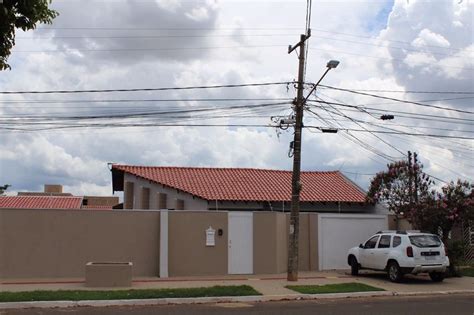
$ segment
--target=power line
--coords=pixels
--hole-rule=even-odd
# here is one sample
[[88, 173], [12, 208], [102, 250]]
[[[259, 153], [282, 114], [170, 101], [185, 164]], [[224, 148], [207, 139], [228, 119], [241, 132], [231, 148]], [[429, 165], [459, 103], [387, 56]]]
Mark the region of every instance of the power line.
[[32, 37], [34, 36], [26, 37], [16, 37], [16, 39], [26, 40], [47, 39], [51, 40], [54, 39], [148, 39], [171, 38], [201, 38], [224, 37], [236, 37], [240, 36], [253, 37], [269, 37], [290, 36], [294, 36], [298, 33], [294, 33], [292, 34], [245, 34], [241, 35], [229, 34], [219, 34], [197, 35], [141, 35], [127, 36], [125, 35], [115, 36], [114, 35], [110, 36], [63, 36], [41, 37]]
[[288, 105], [288, 102], [280, 102], [278, 103], [267, 103], [255, 104], [237, 105], [221, 107], [196, 108], [190, 109], [169, 110], [165, 111], [156, 111], [138, 112], [118, 114], [116, 113], [113, 115], [99, 115], [67, 116], [59, 116], [53, 117], [49, 115], [44, 116], [38, 115], [31, 116], [25, 119], [34, 119], [57, 120], [74, 120], [97, 119], [102, 119], [125, 118], [142, 117], [158, 115], [163, 115], [181, 113], [190, 113], [212, 111], [234, 110], [237, 109], [249, 109], [256, 108], [271, 107], [281, 105]]
[[[239, 101], [290, 101], [290, 98], [190, 98], [186, 99], [181, 98], [177, 99], [111, 99], [89, 100], [20, 100], [0, 101], [0, 104], [61, 104], [84, 103], [121, 103], [160, 102], [216, 102]], [[12, 105], [16, 108], [21, 107], [17, 105]], [[104, 108], [111, 108], [108, 106], [104, 106]], [[42, 106], [40, 108], [46, 108], [48, 107]]]
[[[467, 133], [474, 133], [474, 131], [470, 130], [462, 130], [446, 128], [440, 128], [436, 127], [426, 126], [408, 125], [395, 123], [391, 123], [390, 126], [399, 127], [408, 127], [426, 129], [444, 131], [456, 132]], [[371, 124], [376, 125], [372, 122], [371, 122], [363, 120], [352, 118], [358, 122], [367, 124]], [[328, 118], [324, 118], [328, 120], [339, 121], [347, 121], [346, 119], [342, 119]], [[322, 106], [319, 108], [321, 108], [327, 111], [327, 108], [326, 108]], [[345, 116], [339, 115], [337, 115], [343, 117]]]
[[0, 94], [56, 94], [79, 93], [98, 93], [121, 92], [153, 91], [183, 90], [204, 89], [228, 88], [249, 87], [261, 86], [282, 85], [286, 85], [294, 83], [288, 81], [286, 82], [273, 82], [259, 83], [237, 84], [218, 85], [200, 86], [174, 87], [148, 88], [142, 88], [120, 89], [101, 89], [79, 90], [51, 90], [39, 91], [35, 90], [31, 91], [0, 91]]
[[[364, 38], [373, 40], [377, 40], [376, 39], [370, 36], [355, 34], [339, 32], [331, 31], [320, 29], [313, 29], [313, 31], [341, 35], [353, 37]], [[461, 51], [465, 49], [454, 47], [446, 47], [438, 45], [430, 45], [424, 44], [423, 46], [427, 47], [440, 48], [450, 50]], [[412, 43], [410, 42], [398, 40], [388, 39], [383, 39], [383, 41], [393, 42], [405, 44], [412, 46]], [[472, 50], [468, 50], [468, 52], [472, 52]]]
[[350, 120], [356, 124], [360, 127], [369, 132], [376, 138], [381, 141], [385, 144], [399, 153], [403, 156], [406, 154], [394, 146], [383, 139], [372, 132], [371, 132], [366, 128], [354, 119], [352, 117], [348, 116], [341, 112], [337, 109], [333, 107], [334, 109], [335, 110], [339, 112], [342, 116]]
[[[285, 30], [300, 30], [302, 27], [282, 27], [278, 26], [272, 27], [249, 27], [245, 28], [227, 27], [203, 28], [180, 28], [158, 27], [139, 28], [135, 27], [102, 27], [40, 27], [35, 29], [34, 31], [64, 30], [89, 30], [124, 31], [237, 31], [235, 30], [244, 31], [262, 31]], [[378, 40], [370, 36], [339, 32], [315, 28], [311, 28], [313, 32], [319, 32], [353, 37], [375, 40]], [[428, 45], [424, 44], [423, 47], [430, 47], [456, 51], [463, 51], [463, 48], [453, 47], [447, 47], [436, 45]], [[412, 46], [411, 42], [389, 39], [383, 39], [383, 41], [390, 42], [400, 43]], [[471, 52], [471, 49], [466, 51]]]
[[[474, 140], [474, 138], [472, 137], [457, 136], [445, 135], [433, 134], [417, 133], [413, 133], [393, 131], [370, 130], [362, 129], [358, 129], [344, 128], [342, 129], [338, 129], [340, 130], [358, 132], [366, 132], [370, 133], [389, 134], [404, 135], [413, 136], [428, 137], [439, 138], [458, 139], [465, 140]], [[324, 129], [324, 127], [306, 126], [304, 127], [307, 128]]]
[[[426, 94], [474, 94], [474, 92], [470, 91], [421, 91], [405, 90], [407, 91], [401, 90], [393, 90], [373, 89], [352, 89], [353, 91], [362, 92], [370, 92], [391, 93], [395, 93]], [[328, 88], [327, 87], [320, 85], [320, 87], [324, 88]], [[344, 88], [347, 89], [349, 88]]]
[[61, 49], [39, 50], [16, 50], [15, 53], [48, 53], [71, 52], [122, 52], [145, 51], [172, 51], [201, 50], [224, 49], [229, 49], [252, 48], [263, 48], [282, 47], [286, 47], [286, 45], [281, 45], [276, 44], [272, 45], [249, 45], [227, 46], [218, 46], [196, 47], [183, 47], [149, 48], [125, 48], [105, 49], [97, 48], [99, 49], [79, 48]]
[[[429, 114], [414, 113], [410, 112], [402, 111], [389, 110], [376, 108], [364, 106], [339, 103], [323, 101], [319, 100], [315, 100], [311, 102], [321, 103], [331, 105], [352, 108], [357, 109], [358, 112], [362, 109], [377, 113], [396, 113], [398, 117], [404, 117], [414, 119], [423, 119], [428, 120], [425, 118], [441, 118], [445, 121], [452, 123], [454, 121], [461, 124], [467, 124], [471, 125], [474, 121], [474, 119], [470, 119], [453, 117], [437, 115]], [[397, 114], [405, 114], [405, 116], [399, 115]], [[434, 121], [438, 120], [433, 119]], [[462, 123], [467, 122], [469, 123]]]
[[[77, 39], [81, 40], [86, 39], [156, 39], [179, 38], [213, 38], [226, 37], [231, 38], [236, 37], [236, 34], [209, 34], [205, 35], [143, 35], [127, 36], [123, 35], [119, 36], [63, 36], [41, 37], [18, 37], [15, 39], [26, 40], [35, 40], [42, 39], [40, 40], [67, 39]], [[408, 51], [427, 53], [455, 58], [473, 58], [468, 56], [457, 56], [441, 52], [428, 51], [419, 49], [409, 48], [363, 42], [337, 38], [312, 35], [317, 38], [333, 41], [345, 42], [360, 45], [367, 45], [371, 46], [396, 49]], [[238, 36], [253, 37], [274, 37], [293, 36], [296, 34], [239, 34]], [[19, 52], [40, 52], [38, 51], [16, 51]], [[58, 50], [54, 50], [55, 53]]]
[[159, 27], [150, 27], [146, 28], [128, 27], [41, 27], [35, 29], [35, 31], [52, 30], [110, 30], [114, 31], [118, 30], [135, 31], [198, 31], [225, 31], [248, 30], [300, 30], [302, 27], [259, 27], [239, 28], [233, 27], [211, 28], [181, 28]]
[[[460, 154], [469, 154], [469, 158], [472, 154], [472, 153], [466, 151], [470, 151], [463, 145], [462, 147], [454, 149], [454, 148], [449, 147], [449, 150], [452, 150], [453, 152], [457, 152]], [[381, 125], [370, 122], [358, 120], [356, 120], [362, 123], [371, 125], [389, 130], [396, 131], [401, 131], [397, 129], [390, 128], [384, 125]], [[444, 142], [444, 138], [442, 146], [444, 149], [448, 145]], [[334, 113], [335, 115], [344, 117], [344, 116], [338, 113]], [[416, 132], [420, 132], [419, 131], [413, 128]], [[450, 141], [454, 143], [452, 144], [456, 144], [456, 142], [453, 142], [453, 140]], [[324, 109], [328, 112], [331, 112], [327, 109]], [[436, 138], [432, 140], [440, 140]], [[393, 127], [393, 124], [388, 125]], [[415, 140], [411, 140], [415, 142], [417, 141]], [[431, 145], [433, 144], [429, 143], [427, 144]], [[395, 127], [397, 126], [396, 124]]]
[[[319, 48], [314, 48], [314, 47], [310, 50], [315, 50], [328, 52], [344, 54], [349, 55], [360, 56], [368, 58], [372, 58], [381, 60], [396, 61], [400, 62], [401, 63], [405, 63], [405, 59], [393, 58], [389, 58], [370, 55], [351, 52], [349, 52], [346, 50], [323, 49]], [[474, 68], [453, 66], [449, 65], [440, 64], [436, 64], [437, 67], [445, 68], [462, 69], [460, 70], [473, 71], [474, 69]], [[432, 63], [429, 64], [432, 65]]]
[[329, 89], [347, 92], [376, 98], [390, 100], [397, 102], [417, 105], [420, 106], [438, 109], [450, 111], [453, 111], [461, 113], [474, 114], [474, 112], [458, 109], [445, 107], [434, 105], [421, 103], [413, 101], [409, 101], [400, 99], [373, 94], [369, 93], [355, 91], [355, 90], [340, 88], [335, 87], [326, 85], [320, 85], [323, 87], [329, 88]]
[[3, 129], [15, 131], [27, 131], [34, 132], [50, 130], [64, 129], [87, 128], [93, 128], [100, 127], [98, 128], [107, 127], [121, 128], [138, 127], [227, 127], [241, 127], [264, 128], [279, 128], [279, 126], [250, 124], [155, 124], [157, 123], [149, 124], [127, 124], [93, 124], [73, 125], [69, 125], [54, 127], [50, 127], [34, 129], [26, 129], [6, 127], [0, 127], [0, 129]]
[[429, 53], [429, 54], [445, 56], [449, 57], [462, 59], [463, 58], [472, 58], [474, 57], [466, 56], [454, 56], [456, 55], [441, 52], [429, 51], [411, 48], [404, 47], [400, 47], [387, 45], [371, 43], [356, 41], [349, 40], [345, 39], [333, 38], [332, 37], [314, 36], [321, 39], [351, 43], [359, 45], [363, 45], [370, 46], [386, 48], [399, 49], [399, 50], [416, 52]]

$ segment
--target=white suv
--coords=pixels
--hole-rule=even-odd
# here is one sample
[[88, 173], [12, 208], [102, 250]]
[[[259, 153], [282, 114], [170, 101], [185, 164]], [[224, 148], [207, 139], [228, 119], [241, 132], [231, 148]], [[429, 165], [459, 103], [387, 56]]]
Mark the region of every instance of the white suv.
[[366, 269], [387, 271], [389, 277], [392, 282], [399, 282], [405, 273], [415, 274], [428, 272], [432, 280], [436, 282], [442, 281], [446, 270], [449, 265], [449, 261], [443, 244], [437, 235], [425, 233], [418, 231], [380, 231], [366, 241], [365, 243], [350, 249], [348, 253], [348, 263], [351, 267], [351, 274], [357, 276], [359, 269]]

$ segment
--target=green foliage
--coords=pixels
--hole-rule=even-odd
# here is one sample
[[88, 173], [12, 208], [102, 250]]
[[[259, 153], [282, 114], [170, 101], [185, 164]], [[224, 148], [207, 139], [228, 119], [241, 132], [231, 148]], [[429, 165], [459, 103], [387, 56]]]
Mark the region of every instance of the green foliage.
[[381, 202], [387, 204], [389, 210], [397, 214], [407, 214], [415, 201], [422, 201], [428, 198], [430, 193], [430, 188], [434, 183], [427, 174], [423, 173], [423, 165], [416, 161], [412, 164], [407, 160], [403, 160], [387, 164], [387, 170], [377, 173], [371, 182], [366, 199], [370, 203], [376, 203]]
[[470, 277], [474, 277], [474, 267], [467, 267], [469, 268], [464, 268], [460, 269], [461, 275], [464, 276]]
[[15, 43], [15, 29], [19, 28], [25, 31], [36, 28], [36, 23], [42, 23], [51, 24], [53, 19], [58, 15], [58, 12], [49, 9], [48, 6], [51, 0], [4, 0], [0, 4], [0, 71], [12, 68], [7, 64], [7, 60]]
[[220, 286], [193, 288], [157, 289], [129, 290], [113, 290], [109, 291], [77, 290], [43, 291], [7, 292], [0, 292], [0, 302], [40, 301], [69, 301], [92, 300], [109, 300], [132, 299], [179, 298], [202, 297], [237, 296], [261, 295], [258, 291], [247, 285], [241, 285], [239, 286]]
[[464, 262], [464, 252], [466, 248], [466, 244], [461, 240], [449, 240], [446, 244], [447, 249], [447, 253], [450, 260], [450, 266], [448, 270], [448, 276], [461, 276], [461, 272], [459, 268]]
[[474, 187], [470, 182], [458, 180], [456, 183], [452, 182], [442, 188], [440, 193], [432, 191], [426, 199], [422, 202], [415, 205], [410, 210], [408, 214], [408, 219], [415, 228], [429, 231], [436, 234], [440, 234], [449, 250], [448, 234], [454, 226], [463, 222], [467, 222], [474, 219]]
[[365, 292], [372, 291], [384, 291], [384, 289], [379, 288], [371, 286], [361, 283], [341, 283], [339, 284], [317, 285], [307, 285], [285, 286], [289, 289], [303, 294], [314, 294], [337, 293]]
[[409, 161], [400, 161], [387, 165], [387, 170], [379, 173], [373, 178], [367, 196], [367, 201], [372, 203], [385, 202], [391, 211], [408, 219], [414, 228], [440, 235], [448, 251], [448, 255], [451, 259], [451, 273], [455, 274], [455, 266], [461, 261], [457, 258], [462, 256], [463, 250], [457, 243], [448, 241], [448, 236], [454, 226], [474, 220], [474, 185], [466, 181], [451, 182], [437, 191], [432, 190], [430, 186], [434, 183], [427, 175], [422, 172], [422, 165], [417, 164], [416, 159], [412, 165]]

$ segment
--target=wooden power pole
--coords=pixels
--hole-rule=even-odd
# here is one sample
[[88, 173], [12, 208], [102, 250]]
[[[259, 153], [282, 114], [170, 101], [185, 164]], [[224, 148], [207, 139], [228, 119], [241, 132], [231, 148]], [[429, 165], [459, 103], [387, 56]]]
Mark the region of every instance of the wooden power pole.
[[295, 125], [293, 149], [292, 195], [291, 206], [289, 240], [287, 279], [289, 281], [298, 281], [298, 252], [299, 222], [300, 200], [300, 194], [302, 187], [300, 178], [301, 162], [301, 145], [303, 121], [303, 112], [305, 100], [303, 93], [304, 89], [305, 47], [305, 41], [309, 38], [310, 34], [307, 35], [301, 34], [299, 43], [292, 47], [289, 47], [288, 53], [290, 53], [298, 47], [299, 47], [299, 64], [297, 88], [297, 96], [294, 101], [295, 115]]

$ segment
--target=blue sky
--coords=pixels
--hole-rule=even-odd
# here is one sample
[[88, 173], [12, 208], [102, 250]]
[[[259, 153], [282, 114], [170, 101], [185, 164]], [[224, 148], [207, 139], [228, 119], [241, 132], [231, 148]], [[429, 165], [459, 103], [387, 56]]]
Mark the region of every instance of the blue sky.
[[372, 35], [378, 35], [378, 34], [381, 30], [386, 28], [388, 20], [389, 15], [392, 10], [394, 4], [394, 0], [378, 0], [376, 1], [384, 2], [384, 6], [382, 7], [374, 18], [375, 19], [370, 19], [366, 21], [367, 31]]

